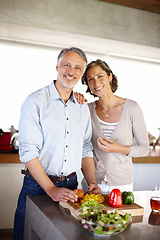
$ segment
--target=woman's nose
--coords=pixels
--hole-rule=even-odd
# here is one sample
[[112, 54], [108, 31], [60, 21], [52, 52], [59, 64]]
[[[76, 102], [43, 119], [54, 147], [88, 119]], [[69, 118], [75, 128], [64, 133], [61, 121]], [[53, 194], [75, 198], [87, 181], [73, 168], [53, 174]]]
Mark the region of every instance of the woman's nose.
[[94, 81], [96, 86], [100, 85], [98, 84], [100, 83], [98, 79], [94, 79], [96, 80]]

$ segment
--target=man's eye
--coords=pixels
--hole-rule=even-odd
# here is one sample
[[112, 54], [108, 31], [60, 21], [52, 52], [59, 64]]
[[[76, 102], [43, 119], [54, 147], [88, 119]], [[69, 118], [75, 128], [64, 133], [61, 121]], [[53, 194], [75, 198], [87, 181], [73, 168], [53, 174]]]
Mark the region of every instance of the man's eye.
[[81, 68], [77, 66], [76, 68], [77, 70], [81, 70]]
[[66, 64], [63, 65], [66, 67], [68, 67], [70, 65], [66, 63]]

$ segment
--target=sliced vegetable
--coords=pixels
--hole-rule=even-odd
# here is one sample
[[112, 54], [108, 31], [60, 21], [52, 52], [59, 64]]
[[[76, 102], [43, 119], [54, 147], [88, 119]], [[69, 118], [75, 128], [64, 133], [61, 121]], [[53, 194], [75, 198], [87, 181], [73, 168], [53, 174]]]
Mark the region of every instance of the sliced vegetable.
[[93, 200], [97, 202], [98, 203], [103, 203], [105, 200], [104, 196], [100, 194], [86, 194], [85, 196], [81, 201], [81, 203], [83, 203], [87, 201], [92, 199]]
[[108, 204], [113, 207], [118, 208], [116, 207], [121, 207], [123, 204], [122, 199], [122, 195], [120, 190], [118, 189], [113, 189], [110, 194]]
[[94, 200], [92, 199], [88, 199], [88, 200], [84, 202], [81, 206], [81, 208], [86, 207], [93, 207], [102, 206]]
[[74, 189], [73, 191], [77, 194], [78, 198], [78, 199], [82, 199], [84, 196], [84, 191], [81, 189]]

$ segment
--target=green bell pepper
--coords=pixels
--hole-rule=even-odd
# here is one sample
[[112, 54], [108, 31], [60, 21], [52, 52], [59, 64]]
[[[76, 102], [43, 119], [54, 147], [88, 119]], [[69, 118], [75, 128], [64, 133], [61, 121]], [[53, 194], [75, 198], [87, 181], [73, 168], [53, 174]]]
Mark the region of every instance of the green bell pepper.
[[134, 196], [132, 192], [130, 192], [124, 191], [122, 194], [122, 198], [123, 204], [125, 204], [130, 205], [134, 203]]

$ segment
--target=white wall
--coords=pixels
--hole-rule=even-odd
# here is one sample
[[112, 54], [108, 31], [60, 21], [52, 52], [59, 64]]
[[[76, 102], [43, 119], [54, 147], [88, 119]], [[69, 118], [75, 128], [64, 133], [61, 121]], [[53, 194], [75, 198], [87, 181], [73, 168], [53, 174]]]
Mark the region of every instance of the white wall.
[[0, 229], [12, 229], [13, 227], [14, 215], [17, 203], [18, 197], [22, 184], [23, 175], [20, 173], [23, 166], [22, 164], [0, 164]]
[[152, 187], [157, 185], [160, 186], [160, 164], [134, 164], [134, 182], [133, 180], [134, 187], [134, 191], [147, 190], [152, 190], [150, 189], [154, 188]]

